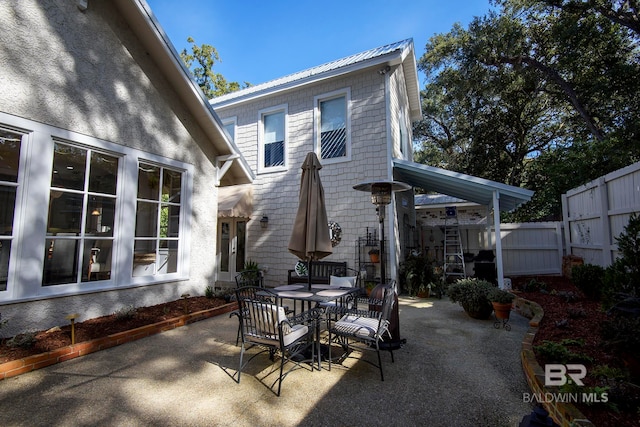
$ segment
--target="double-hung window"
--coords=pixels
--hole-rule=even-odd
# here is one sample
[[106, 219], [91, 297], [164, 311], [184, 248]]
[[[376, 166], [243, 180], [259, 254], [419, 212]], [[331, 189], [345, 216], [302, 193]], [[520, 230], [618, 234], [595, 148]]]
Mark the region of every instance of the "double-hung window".
[[324, 161], [341, 161], [350, 160], [350, 148], [349, 105], [350, 93], [349, 89], [319, 96], [315, 98], [316, 124], [316, 152], [319, 152], [320, 158]]
[[276, 107], [278, 108], [260, 111], [259, 154], [258, 158], [259, 164], [259, 171], [264, 172], [285, 170], [286, 166], [286, 118], [287, 112], [286, 107]]
[[181, 210], [182, 198], [183, 171], [140, 161], [138, 168], [138, 181], [133, 270], [133, 276], [149, 276], [174, 273], [178, 272], [178, 255], [182, 209]]

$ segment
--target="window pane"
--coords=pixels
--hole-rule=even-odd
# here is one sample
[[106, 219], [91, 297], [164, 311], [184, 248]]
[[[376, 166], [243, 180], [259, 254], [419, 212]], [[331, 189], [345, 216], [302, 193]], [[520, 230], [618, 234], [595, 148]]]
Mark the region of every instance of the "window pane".
[[334, 99], [320, 102], [321, 128], [321, 158], [333, 158], [346, 156], [346, 103], [344, 97]]
[[224, 125], [224, 129], [227, 133], [231, 141], [233, 142], [235, 137], [235, 127], [234, 123], [229, 123]]
[[267, 144], [264, 147], [265, 152], [264, 156], [265, 160], [265, 167], [280, 166], [284, 165], [284, 145], [283, 142]]
[[74, 239], [47, 239], [45, 246], [45, 258], [43, 276], [43, 286], [77, 282], [77, 273], [78, 245], [79, 241]]
[[87, 152], [83, 149], [62, 144], [56, 142], [54, 150], [54, 155], [51, 185], [54, 187], [78, 190], [84, 190], [85, 184], [85, 176]]
[[21, 135], [6, 131], [0, 129], [0, 181], [17, 182], [18, 172], [21, 141]]
[[13, 235], [13, 226], [14, 210], [16, 194], [16, 187], [8, 187], [0, 186], [0, 235], [9, 236]]
[[220, 265], [220, 272], [229, 272], [230, 248], [230, 223], [226, 222], [221, 222], [221, 237], [220, 250], [221, 254]]
[[279, 113], [271, 114], [263, 116], [264, 124], [264, 140], [265, 144], [276, 142], [284, 141], [284, 112]]
[[174, 203], [180, 203], [181, 187], [181, 179], [182, 175], [180, 172], [164, 169], [163, 172], [163, 184], [162, 201]]
[[9, 258], [11, 250], [11, 240], [0, 240], [0, 291], [6, 291], [7, 287], [8, 278], [8, 274]]
[[108, 280], [111, 276], [112, 249], [113, 245], [113, 240], [101, 239], [97, 240], [86, 240], [83, 255], [82, 281]]
[[161, 240], [160, 242], [159, 257], [158, 272], [162, 274], [171, 273], [177, 272], [178, 246], [178, 241], [174, 240]]
[[156, 240], [138, 240], [135, 242], [134, 249], [133, 276], [155, 275], [156, 249]]
[[54, 234], [61, 233], [72, 233], [76, 234], [80, 233], [83, 201], [83, 194], [78, 194], [68, 193], [52, 190], [50, 196], [49, 212], [48, 220], [47, 233]]
[[237, 241], [236, 262], [236, 272], [243, 271], [246, 257], [246, 221], [238, 221], [236, 224], [237, 233], [236, 236]]
[[160, 237], [164, 238], [169, 237], [178, 237], [179, 231], [179, 224], [180, 206], [168, 205], [161, 205], [160, 232]]
[[136, 230], [135, 237], [157, 237], [158, 212], [158, 206], [156, 203], [146, 202], [137, 202], [136, 223]]
[[113, 236], [113, 232], [115, 216], [115, 198], [96, 196], [90, 196], [87, 209], [86, 220], [85, 233], [90, 235]]
[[91, 159], [89, 183], [89, 191], [92, 192], [115, 195], [117, 183], [118, 158], [100, 153], [92, 152]]
[[160, 168], [145, 164], [139, 164], [138, 185], [138, 193], [137, 197], [150, 200], [159, 200]]

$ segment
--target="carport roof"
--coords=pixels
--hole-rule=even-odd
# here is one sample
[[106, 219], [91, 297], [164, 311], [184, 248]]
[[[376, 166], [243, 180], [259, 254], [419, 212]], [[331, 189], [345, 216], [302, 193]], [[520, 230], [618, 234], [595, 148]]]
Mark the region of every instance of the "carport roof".
[[393, 159], [394, 179], [407, 183], [415, 187], [420, 187], [428, 191], [432, 191], [488, 206], [492, 204], [494, 191], [498, 193], [500, 211], [511, 211], [531, 199], [534, 193], [533, 191], [473, 176], [399, 159]]

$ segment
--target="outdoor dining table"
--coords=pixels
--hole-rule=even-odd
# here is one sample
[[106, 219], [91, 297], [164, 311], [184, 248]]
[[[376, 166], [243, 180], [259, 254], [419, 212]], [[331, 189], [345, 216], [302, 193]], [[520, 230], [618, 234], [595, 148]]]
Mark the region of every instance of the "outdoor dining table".
[[[338, 287], [325, 284], [312, 284], [311, 289], [306, 285], [283, 285], [272, 289], [280, 299], [288, 299], [293, 301], [293, 313], [296, 314], [296, 304], [299, 300], [301, 304], [301, 311], [304, 311], [304, 304], [306, 301], [310, 310], [311, 304], [314, 303], [319, 306], [323, 303], [328, 303], [337, 302], [335, 303], [345, 302], [347, 298], [356, 297], [360, 293], [360, 289], [356, 287]], [[315, 338], [318, 350], [317, 359], [318, 365], [318, 369], [321, 370], [320, 332], [319, 322], [316, 326], [316, 331]]]

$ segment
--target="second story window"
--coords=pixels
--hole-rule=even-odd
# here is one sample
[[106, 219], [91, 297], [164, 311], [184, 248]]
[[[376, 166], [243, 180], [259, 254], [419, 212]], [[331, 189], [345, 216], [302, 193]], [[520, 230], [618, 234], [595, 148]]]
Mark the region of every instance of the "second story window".
[[319, 97], [316, 97], [316, 110], [318, 115], [317, 124], [317, 138], [316, 143], [320, 146], [318, 151], [322, 160], [347, 160], [350, 158], [349, 129], [349, 117], [348, 113], [349, 93], [343, 91]]
[[286, 160], [285, 156], [286, 150], [286, 110], [281, 108], [280, 109], [267, 111], [261, 113], [260, 129], [259, 160], [259, 170], [264, 172], [275, 170], [283, 170], [286, 165]]

